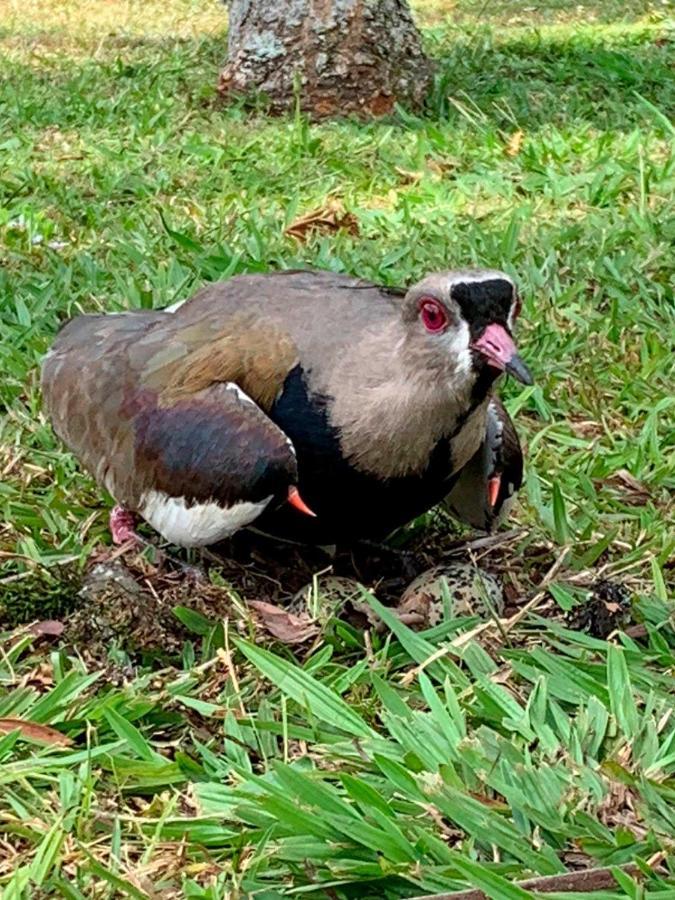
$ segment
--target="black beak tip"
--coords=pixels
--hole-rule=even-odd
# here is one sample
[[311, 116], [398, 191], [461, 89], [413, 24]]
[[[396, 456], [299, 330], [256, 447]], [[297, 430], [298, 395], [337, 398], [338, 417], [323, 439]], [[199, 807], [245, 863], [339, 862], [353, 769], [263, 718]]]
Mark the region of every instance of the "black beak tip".
[[505, 366], [505, 370], [523, 384], [528, 385], [534, 384], [534, 380], [529, 369], [519, 355], [515, 354], [512, 358]]

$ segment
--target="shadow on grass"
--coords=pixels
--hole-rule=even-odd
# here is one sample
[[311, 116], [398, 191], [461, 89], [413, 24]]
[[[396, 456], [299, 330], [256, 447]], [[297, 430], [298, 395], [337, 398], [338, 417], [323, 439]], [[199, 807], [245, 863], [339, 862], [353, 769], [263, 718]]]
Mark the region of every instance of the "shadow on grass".
[[411, 0], [419, 22], [435, 25], [448, 21], [469, 26], [475, 24], [477, 20], [498, 27], [518, 25], [535, 26], [568, 23], [604, 24], [618, 22], [626, 23], [643, 19], [648, 16], [663, 16], [664, 7], [653, 0], [584, 0], [583, 4], [571, 3], [567, 0], [546, 0], [524, 4], [522, 0], [483, 0], [477, 4], [475, 0]]
[[[511, 40], [501, 40], [495, 31], [480, 29], [467, 39], [445, 39], [435, 52], [439, 72], [426, 115], [450, 121], [464, 115], [473, 120], [491, 120], [496, 127], [536, 128], [550, 122], [563, 127], [581, 120], [601, 128], [625, 130], [644, 120], [644, 107], [638, 95], [645, 97], [667, 115], [675, 111], [675, 85], [671, 67], [675, 43], [644, 29], [615, 32], [609, 39], [600, 31], [548, 33], [545, 37], [533, 29]], [[225, 34], [196, 39], [109, 36], [103, 45], [104, 59], [71, 60], [63, 56], [50, 57], [37, 68], [16, 62], [1, 81], [0, 119], [10, 126], [103, 127], [133, 125], [151, 130], [160, 104], [176, 113], [190, 110], [207, 118], [227, 116], [228, 110], [219, 103], [214, 89], [225, 52]]]
[[602, 41], [602, 34], [584, 33], [563, 38], [531, 32], [512, 40], [500, 42], [489, 32], [482, 32], [468, 40], [452, 42], [438, 58], [438, 74], [430, 105], [435, 115], [442, 117], [456, 115], [452, 98], [463, 100], [480, 113], [513, 125], [532, 128], [551, 122], [559, 125], [581, 119], [604, 128], [631, 128], [643, 117], [644, 111], [638, 93], [666, 113], [675, 111], [675, 82], [671, 76], [675, 44], [647, 32], [615, 35], [610, 46]]

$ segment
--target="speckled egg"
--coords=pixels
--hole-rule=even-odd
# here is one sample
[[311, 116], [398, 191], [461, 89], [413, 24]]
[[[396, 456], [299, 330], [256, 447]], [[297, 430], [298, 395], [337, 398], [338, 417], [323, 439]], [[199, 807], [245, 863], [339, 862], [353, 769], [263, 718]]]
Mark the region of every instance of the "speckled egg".
[[416, 627], [427, 628], [438, 624], [444, 619], [444, 606], [445, 584], [450, 602], [450, 608], [453, 616], [479, 616], [487, 618], [491, 615], [491, 610], [499, 614], [503, 613], [504, 601], [502, 589], [497, 577], [469, 563], [456, 562], [436, 566], [424, 572], [410, 583], [396, 608], [399, 615], [409, 617], [417, 615], [423, 619]]
[[318, 577], [297, 592], [287, 607], [288, 611], [295, 614], [306, 613], [313, 619], [324, 622], [333, 617], [338, 617], [342, 613], [353, 610], [366, 616], [370, 624], [374, 624], [376, 618], [363, 598], [363, 585], [355, 579], [343, 576], [326, 575]]

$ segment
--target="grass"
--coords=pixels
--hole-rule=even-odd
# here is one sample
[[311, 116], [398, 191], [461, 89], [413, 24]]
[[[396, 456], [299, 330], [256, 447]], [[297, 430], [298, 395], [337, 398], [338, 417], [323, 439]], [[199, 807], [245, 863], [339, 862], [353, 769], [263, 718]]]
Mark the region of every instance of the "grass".
[[[672, 382], [675, 88], [668, 6], [641, 2], [536, 5], [421, 2], [415, 7], [440, 70], [427, 117], [312, 125], [298, 115], [278, 120], [216, 103], [214, 86], [225, 48], [222, 9], [203, 0], [139, 4], [0, 0], [0, 328], [1, 480], [0, 569], [0, 720], [17, 717], [34, 725], [0, 736], [0, 882], [4, 897], [225, 897], [237, 894], [396, 897], [477, 886], [499, 899], [531, 896], [513, 882], [580, 868], [639, 865], [601, 896], [674, 896], [675, 795], [674, 636], [669, 584], [673, 546], [674, 444]], [[640, 632], [601, 640], [530, 613], [508, 631], [451, 643], [477, 622], [459, 619], [420, 636], [391, 621], [394, 635], [370, 637], [331, 619], [310, 653], [264, 649], [244, 609], [225, 623], [183, 614], [195, 632], [176, 655], [140, 658], [113, 641], [106, 664], [88, 657], [87, 647], [57, 648], [15, 624], [68, 611], [85, 561], [107, 536], [104, 500], [55, 440], [40, 413], [36, 367], [60, 321], [73, 312], [167, 305], [207, 281], [240, 272], [313, 265], [400, 284], [431, 270], [469, 263], [500, 267], [515, 275], [526, 297], [520, 343], [537, 379], [535, 387], [505, 391], [528, 447], [528, 478], [517, 517], [525, 532], [512, 546], [508, 578], [517, 597], [532, 597], [541, 583], [540, 555], [559, 563], [540, 595], [570, 606], [600, 573], [630, 588]], [[343, 203], [359, 230], [314, 235], [302, 243], [285, 234], [286, 225], [332, 199]], [[417, 670], [439, 646], [447, 648], [435, 662]], [[73, 742], [61, 748], [47, 726]]]

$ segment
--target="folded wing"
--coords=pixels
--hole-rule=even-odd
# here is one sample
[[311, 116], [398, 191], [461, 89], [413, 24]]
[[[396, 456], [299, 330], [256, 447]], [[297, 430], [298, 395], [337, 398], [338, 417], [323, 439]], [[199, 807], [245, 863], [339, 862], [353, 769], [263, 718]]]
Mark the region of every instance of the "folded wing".
[[[186, 546], [213, 544], [252, 522], [277, 496], [280, 500], [297, 481], [297, 465], [293, 446], [283, 431], [271, 421], [259, 404], [232, 379], [228, 370], [243, 367], [239, 359], [233, 366], [232, 337], [227, 333], [185, 348], [162, 331], [162, 313], [77, 318], [65, 328], [42, 366], [43, 403], [58, 435], [121, 506], [141, 514], [166, 540]], [[268, 381], [261, 388], [269, 396], [275, 387]]]
[[523, 455], [514, 424], [498, 397], [492, 397], [488, 406], [485, 437], [478, 450], [462, 470], [459, 477], [444, 502], [444, 506], [459, 520], [475, 528], [490, 531], [504, 519], [522, 482], [523, 470]]

